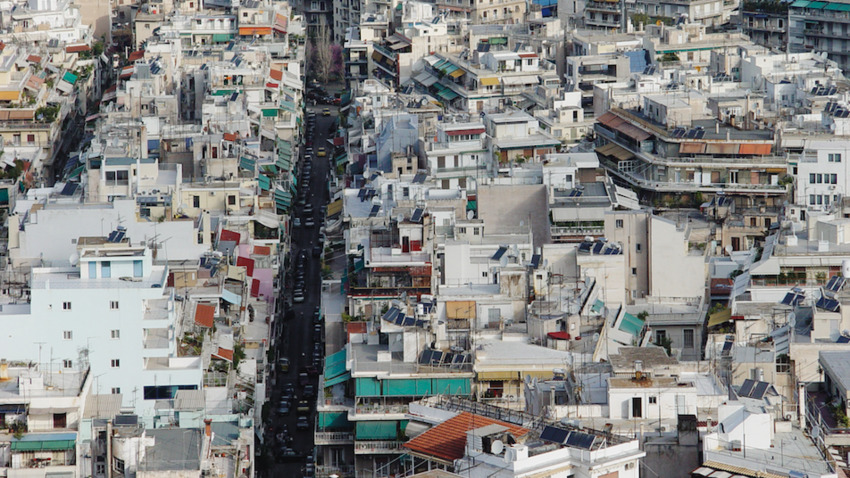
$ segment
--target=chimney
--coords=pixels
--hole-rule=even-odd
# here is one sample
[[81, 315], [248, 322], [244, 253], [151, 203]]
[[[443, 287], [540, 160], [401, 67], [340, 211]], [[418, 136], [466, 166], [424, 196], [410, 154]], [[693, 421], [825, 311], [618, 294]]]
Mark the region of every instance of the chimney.
[[211, 426], [212, 420], [210, 419], [204, 419], [205, 429], [205, 433], [206, 437], [211, 437], [212, 432], [211, 431]]

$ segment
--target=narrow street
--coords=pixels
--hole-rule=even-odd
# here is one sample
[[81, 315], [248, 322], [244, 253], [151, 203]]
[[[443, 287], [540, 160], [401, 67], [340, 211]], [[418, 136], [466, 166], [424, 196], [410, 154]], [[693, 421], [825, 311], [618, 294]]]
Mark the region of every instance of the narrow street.
[[[333, 155], [333, 149], [328, 142], [338, 111], [337, 107], [330, 106], [331, 116], [323, 116], [324, 106], [308, 107], [308, 112], [316, 112], [314, 136], [306, 135], [306, 144], [301, 145], [301, 158], [305, 158], [307, 146], [312, 138], [312, 169], [309, 182], [305, 182], [304, 162], [299, 163], [299, 199], [304, 190], [305, 205], [294, 205], [294, 216], [302, 224], [293, 228], [291, 257], [286, 275], [285, 290], [279, 294], [281, 305], [278, 310], [285, 311], [285, 316], [279, 319], [277, 332], [281, 337], [275, 352], [276, 370], [270, 405], [271, 411], [266, 429], [265, 445], [273, 458], [270, 468], [260, 470], [260, 476], [277, 477], [312, 476], [305, 468], [305, 464], [313, 452], [313, 434], [316, 416], [315, 407], [318, 381], [317, 374], [322, 372], [321, 362], [324, 358], [323, 334], [316, 338], [314, 315], [321, 302], [321, 260], [313, 249], [319, 245], [320, 230], [324, 223], [324, 208], [328, 202], [328, 176]], [[293, 303], [293, 292], [299, 279], [295, 278], [299, 260], [304, 262], [304, 302]], [[309, 402], [309, 414], [297, 411], [301, 399]], [[289, 369], [284, 374], [279, 367], [281, 357], [289, 360]], [[308, 417], [308, 426], [298, 429], [298, 420], [302, 416]], [[288, 404], [289, 411], [286, 415], [279, 412], [283, 400]], [[317, 344], [321, 353], [316, 363], [314, 357]], [[305, 390], [312, 385], [312, 396], [305, 396]], [[317, 155], [323, 146], [327, 155], [322, 157]], [[312, 217], [316, 225], [308, 226], [307, 219]], [[313, 211], [310, 215], [303, 211], [311, 206]], [[305, 115], [305, 124], [309, 125], [309, 121]]]

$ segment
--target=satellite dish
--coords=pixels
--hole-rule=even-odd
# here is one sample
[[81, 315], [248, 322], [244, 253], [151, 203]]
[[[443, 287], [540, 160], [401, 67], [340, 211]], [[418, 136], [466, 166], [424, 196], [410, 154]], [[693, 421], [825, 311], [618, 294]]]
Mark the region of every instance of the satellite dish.
[[76, 252], [75, 252], [70, 255], [69, 260], [69, 261], [72, 266], [76, 266], [79, 262], [80, 257], [78, 253]]
[[473, 210], [468, 210], [467, 213], [467, 219], [470, 220], [474, 219], [475, 213]]
[[491, 453], [495, 455], [497, 455], [501, 454], [504, 450], [504, 443], [500, 440], [496, 440], [492, 443], [491, 448]]

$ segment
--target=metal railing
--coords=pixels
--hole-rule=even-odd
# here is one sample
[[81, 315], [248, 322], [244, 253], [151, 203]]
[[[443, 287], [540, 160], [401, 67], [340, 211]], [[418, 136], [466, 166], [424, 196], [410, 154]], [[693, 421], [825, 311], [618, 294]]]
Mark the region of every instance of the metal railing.
[[405, 453], [405, 449], [401, 446], [406, 442], [395, 440], [390, 441], [378, 440], [360, 440], [355, 441], [354, 448], [355, 454], [391, 453]]
[[350, 432], [316, 432], [314, 435], [315, 445], [333, 445], [350, 443], [354, 441], [354, 434]]

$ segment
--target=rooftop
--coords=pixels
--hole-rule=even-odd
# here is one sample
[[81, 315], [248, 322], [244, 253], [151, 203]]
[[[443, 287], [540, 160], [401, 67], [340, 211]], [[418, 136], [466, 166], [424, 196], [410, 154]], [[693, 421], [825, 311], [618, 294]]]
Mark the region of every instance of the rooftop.
[[664, 349], [657, 347], [620, 347], [619, 353], [609, 355], [610, 362], [615, 371], [633, 371], [635, 367], [635, 362], [640, 361], [644, 370], [651, 371], [653, 367], [673, 365], [678, 364], [678, 360], [668, 356]]
[[462, 411], [460, 414], [443, 422], [409, 441], [404, 447], [416, 453], [433, 457], [450, 462], [464, 457], [468, 431], [492, 425], [505, 427], [515, 437], [523, 437], [529, 433], [528, 429], [512, 424]]
[[190, 429], [180, 428], [164, 429], [149, 429], [145, 432], [147, 436], [154, 439], [154, 444], [146, 448], [144, 458], [139, 466], [139, 470], [150, 471], [193, 470], [200, 470], [201, 440], [202, 434], [200, 429]]

